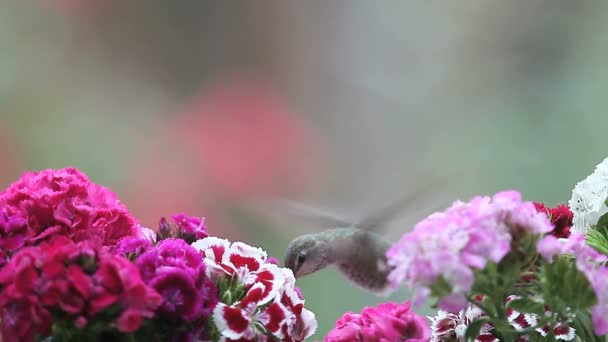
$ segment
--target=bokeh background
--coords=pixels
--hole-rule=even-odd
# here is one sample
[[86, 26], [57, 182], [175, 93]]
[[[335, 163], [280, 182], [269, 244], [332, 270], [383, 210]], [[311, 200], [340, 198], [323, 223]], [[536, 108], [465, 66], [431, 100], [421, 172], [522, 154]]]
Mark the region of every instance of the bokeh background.
[[[273, 199], [295, 199], [358, 220], [426, 184], [438, 184], [381, 232], [395, 240], [426, 215], [456, 200], [507, 189], [520, 189], [526, 198], [551, 204], [568, 201], [573, 184], [592, 171], [594, 165], [608, 155], [606, 141], [608, 74], [607, 2], [537, 0], [522, 2], [437, 1], [305, 1], [29, 0], [0, 0], [0, 185], [5, 188], [25, 170], [77, 166], [96, 181], [112, 188], [144, 225], [155, 226], [159, 218], [177, 212], [206, 216], [210, 233], [260, 246], [281, 259], [289, 239], [322, 228], [285, 212]], [[403, 301], [411, 297], [406, 288], [386, 298], [375, 297], [349, 284], [336, 270], [329, 269], [297, 281], [321, 324], [315, 338], [321, 338], [344, 312], [388, 300]]]

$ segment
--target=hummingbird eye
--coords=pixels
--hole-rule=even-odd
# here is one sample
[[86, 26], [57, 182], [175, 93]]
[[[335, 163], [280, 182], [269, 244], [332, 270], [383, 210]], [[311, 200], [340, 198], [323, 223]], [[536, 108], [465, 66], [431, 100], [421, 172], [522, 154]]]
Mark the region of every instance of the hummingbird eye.
[[305, 253], [299, 253], [297, 259], [297, 267], [300, 267], [305, 261], [306, 257]]

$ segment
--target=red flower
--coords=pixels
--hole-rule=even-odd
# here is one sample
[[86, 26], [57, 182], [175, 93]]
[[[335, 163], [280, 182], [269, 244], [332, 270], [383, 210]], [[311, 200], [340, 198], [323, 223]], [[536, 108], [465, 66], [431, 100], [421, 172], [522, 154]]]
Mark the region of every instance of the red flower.
[[[81, 328], [100, 319], [115, 320], [121, 331], [133, 331], [138, 329], [144, 317], [151, 317], [160, 303], [161, 297], [152, 289], [144, 284], [136, 267], [123, 257], [96, 251], [86, 242], [75, 243], [64, 236], [57, 236], [48, 241], [43, 242], [38, 246], [24, 248], [17, 252], [9, 262], [0, 272], [0, 322], [4, 336], [29, 341], [33, 339], [33, 334], [38, 334], [43, 337], [47, 336], [50, 322], [68, 319]], [[110, 317], [97, 314], [116, 303], [121, 310]], [[50, 311], [58, 314], [51, 318]], [[103, 322], [111, 326], [110, 322]]]
[[550, 234], [558, 238], [568, 238], [570, 235], [570, 231], [573, 224], [573, 214], [569, 208], [566, 204], [559, 204], [553, 208], [547, 208], [545, 204], [536, 202], [534, 204], [538, 212], [544, 212], [549, 218], [555, 228]]

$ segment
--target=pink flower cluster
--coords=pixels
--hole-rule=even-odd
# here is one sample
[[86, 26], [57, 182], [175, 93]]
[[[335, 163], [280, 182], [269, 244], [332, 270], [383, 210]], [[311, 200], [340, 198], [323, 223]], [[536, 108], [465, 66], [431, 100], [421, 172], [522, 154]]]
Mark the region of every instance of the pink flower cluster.
[[389, 303], [384, 303], [374, 307], [366, 307], [360, 314], [356, 314], [349, 312], [337, 321], [336, 326], [325, 338], [323, 342], [348, 342], [352, 341], [367, 342], [374, 342], [378, 341], [383, 342], [395, 341], [410, 342], [426, 342], [430, 340], [431, 336], [431, 330], [428, 323], [425, 318], [416, 314], [411, 310], [409, 301], [403, 304]]
[[118, 330], [125, 333], [133, 332], [141, 326], [144, 317], [152, 317], [162, 298], [158, 293], [143, 282], [136, 267], [126, 259], [117, 255], [97, 251], [87, 242], [76, 243], [63, 236], [57, 236], [49, 241], [42, 242], [39, 246], [23, 248], [17, 252], [0, 272], [0, 316], [3, 341], [31, 341], [37, 333], [44, 336], [50, 332], [51, 325], [65, 319], [79, 329], [86, 329], [88, 323], [101, 315], [111, 315]]
[[554, 230], [546, 214], [537, 212], [533, 203], [522, 201], [520, 193], [513, 191], [496, 193], [493, 197], [475, 197], [468, 203], [456, 202], [444, 212], [433, 214], [416, 225], [412, 232], [405, 234], [400, 241], [392, 246], [387, 253], [388, 262], [393, 268], [388, 278], [395, 288], [404, 280], [408, 286], [416, 289], [415, 306], [419, 305], [430, 293], [430, 288], [441, 276], [452, 286], [452, 293], [439, 301], [440, 308], [452, 312], [457, 312], [466, 307], [465, 294], [470, 290], [473, 283], [473, 270], [483, 270], [488, 262], [498, 263], [509, 252], [513, 232], [526, 231], [535, 234], [542, 234]]
[[301, 341], [313, 334], [317, 326], [314, 314], [305, 308], [303, 299], [295, 287], [295, 278], [289, 269], [279, 267], [269, 261], [265, 251], [240, 242], [230, 243], [229, 241], [212, 237], [195, 241], [193, 247], [203, 253], [208, 275], [218, 283], [220, 303], [213, 310], [213, 319], [222, 338], [228, 341]]
[[130, 215], [126, 208], [109, 189], [91, 182], [86, 175], [74, 168], [23, 173], [20, 179], [0, 194], [0, 249], [5, 254], [9, 254], [22, 246], [35, 245], [55, 235], [64, 235], [75, 241], [83, 241], [102, 246], [111, 246], [118, 242], [122, 237], [140, 235], [139, 227], [135, 218]]
[[538, 242], [537, 247], [538, 252], [550, 263], [556, 255], [570, 254], [576, 257], [576, 267], [584, 274], [594, 290], [598, 302], [592, 308], [592, 318], [596, 334], [601, 336], [608, 334], [608, 267], [604, 265], [608, 260], [607, 256], [602, 254], [585, 244], [585, 236], [581, 233], [572, 233], [568, 239], [559, 239], [553, 236], [546, 236]]
[[214, 283], [206, 276], [204, 263], [200, 253], [181, 239], [168, 239], [160, 242], [155, 247], [150, 248], [136, 259], [136, 264], [144, 281], [161, 295], [162, 301], [157, 311], [156, 319], [171, 322], [172, 337], [176, 336], [178, 331], [191, 330], [184, 338], [201, 338], [208, 317], [217, 303], [217, 290]]

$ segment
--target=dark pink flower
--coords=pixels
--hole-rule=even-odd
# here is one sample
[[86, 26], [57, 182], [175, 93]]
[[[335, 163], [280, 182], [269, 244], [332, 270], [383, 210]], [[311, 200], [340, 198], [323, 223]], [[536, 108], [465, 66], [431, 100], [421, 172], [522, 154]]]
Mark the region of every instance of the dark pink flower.
[[157, 291], [162, 296], [163, 300], [159, 310], [167, 318], [174, 318], [181, 317], [187, 321], [191, 321], [199, 316], [201, 311], [203, 299], [199, 290], [195, 286], [191, 274], [179, 268], [172, 267], [163, 270], [154, 278], [150, 281], [149, 285]]
[[172, 219], [184, 233], [193, 235], [196, 239], [200, 239], [204, 238], [208, 236], [205, 225], [205, 219], [202, 217], [187, 216], [186, 214], [182, 213], [171, 216]]
[[56, 235], [64, 235], [75, 241], [87, 241], [93, 244], [110, 246], [127, 236], [138, 236], [140, 229], [137, 222], [109, 189], [91, 182], [86, 175], [74, 168], [66, 168], [57, 170], [50, 169], [37, 172], [25, 172], [21, 178], [0, 194], [0, 210], [2, 218], [0, 224], [0, 249], [9, 250], [25, 245], [37, 244]]
[[118, 244], [114, 248], [114, 253], [116, 254], [128, 256], [132, 255], [136, 257], [144, 253], [152, 248], [152, 242], [148, 239], [141, 237], [126, 237], [119, 241]]
[[416, 314], [411, 310], [409, 301], [403, 304], [387, 303], [381, 304], [376, 307], [368, 307], [364, 308], [361, 314], [346, 313], [342, 318], [337, 321], [336, 326], [324, 339], [325, 342], [354, 341], [370, 342], [375, 341], [387, 341], [424, 342], [429, 341], [431, 336], [431, 330], [425, 318]]
[[127, 309], [120, 315], [117, 321], [118, 330], [125, 333], [135, 332], [141, 325], [143, 320], [142, 316], [137, 310]]

